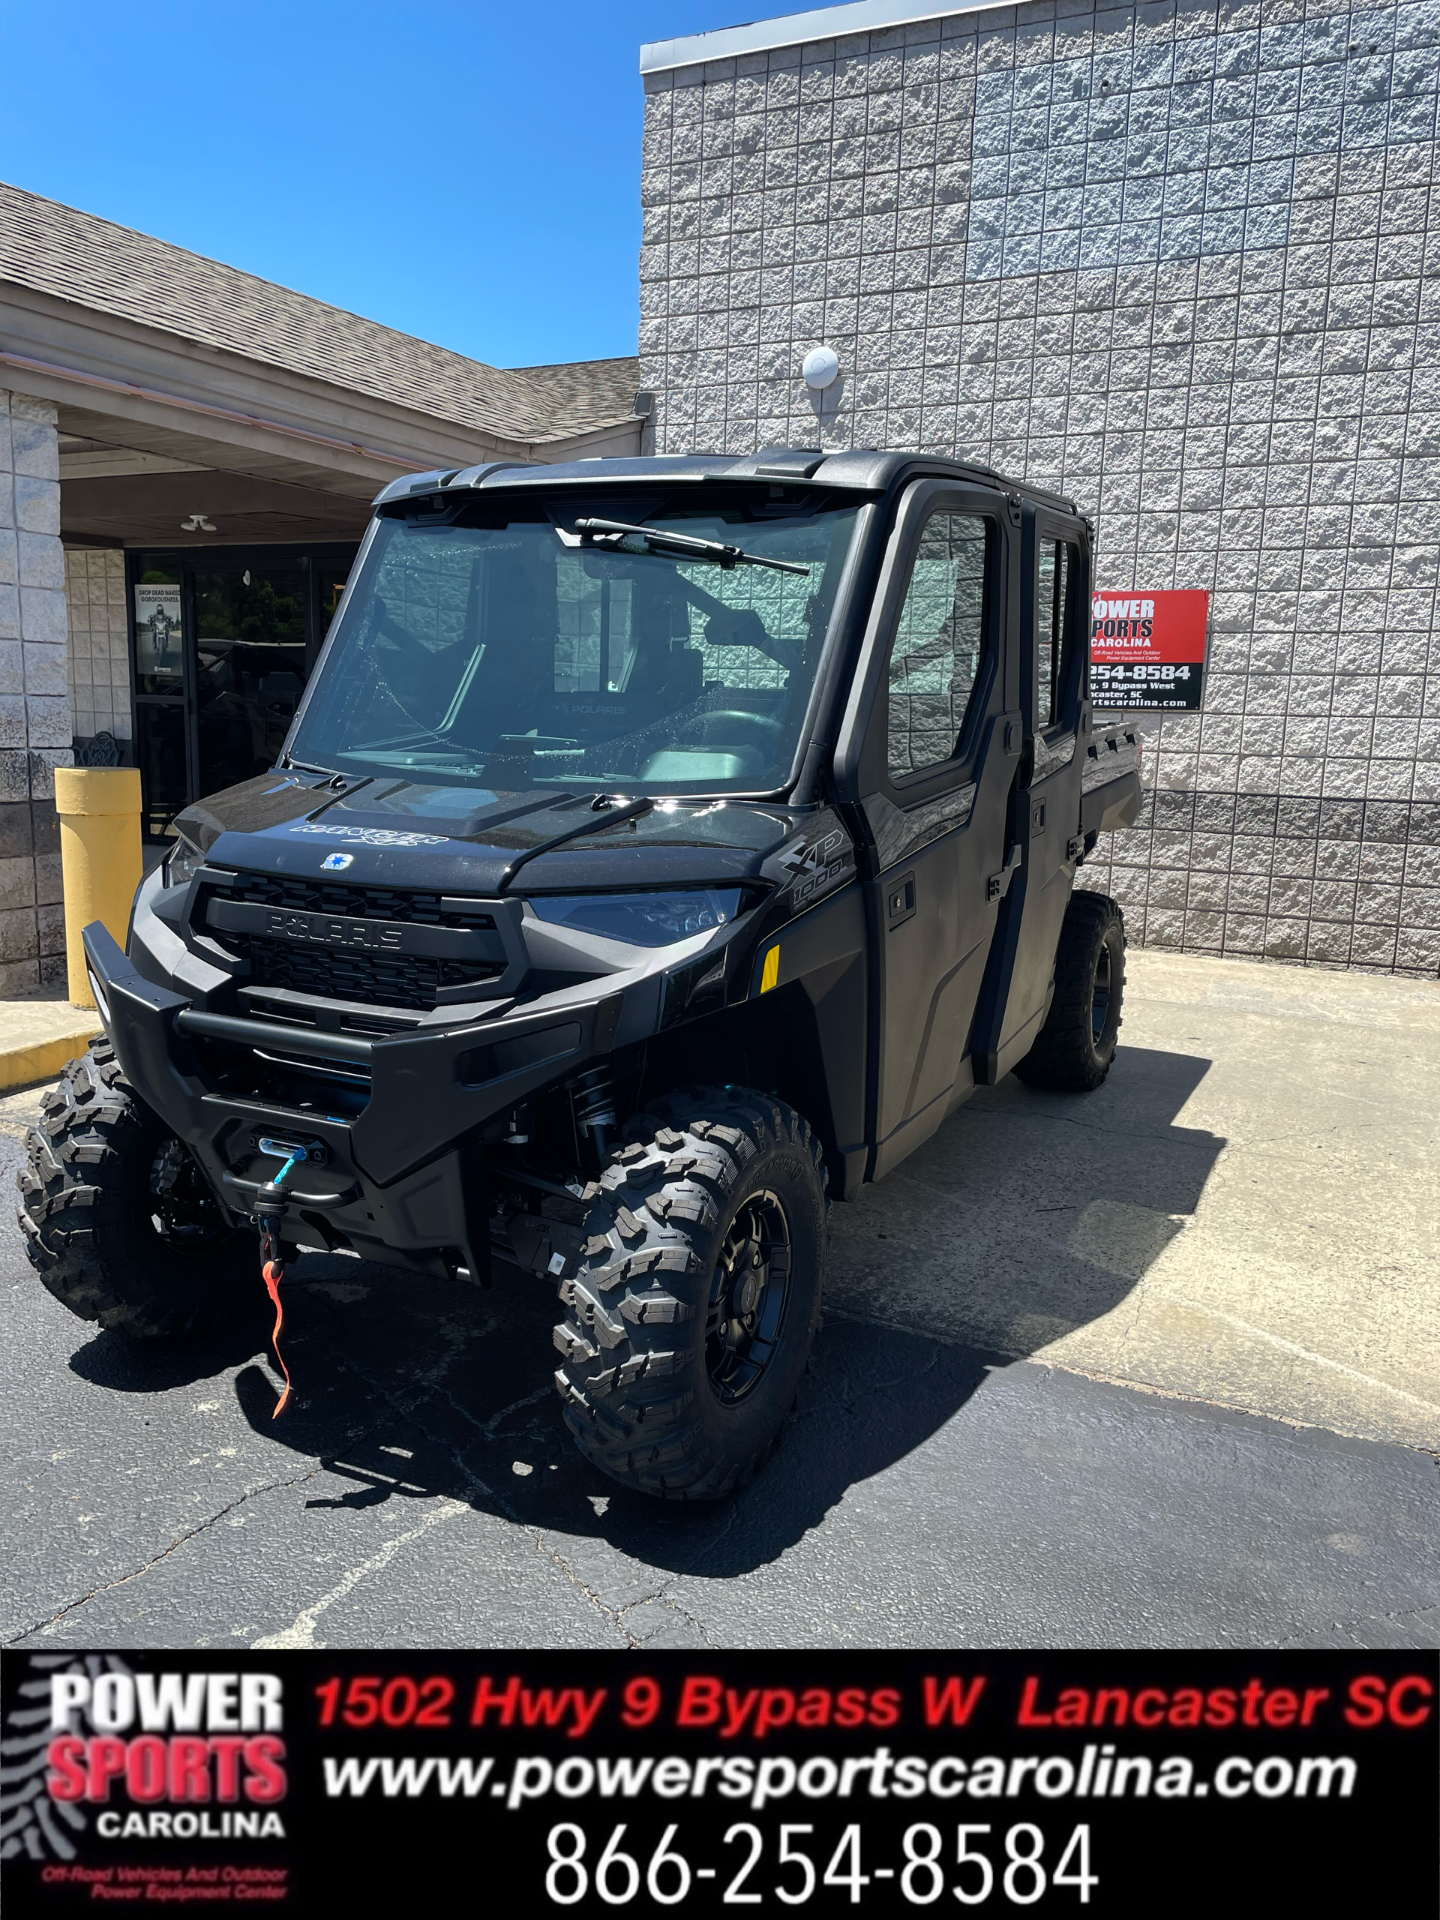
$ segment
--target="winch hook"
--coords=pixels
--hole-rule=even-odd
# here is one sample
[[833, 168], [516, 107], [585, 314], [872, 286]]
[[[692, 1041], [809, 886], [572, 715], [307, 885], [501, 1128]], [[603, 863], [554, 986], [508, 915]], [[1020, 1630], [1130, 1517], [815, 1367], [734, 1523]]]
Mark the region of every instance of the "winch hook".
[[258, 1189], [253, 1206], [253, 1214], [259, 1235], [262, 1276], [276, 1315], [271, 1341], [276, 1360], [284, 1376], [285, 1385], [271, 1416], [277, 1419], [287, 1408], [292, 1396], [292, 1380], [280, 1349], [280, 1339], [284, 1323], [284, 1312], [279, 1290], [284, 1274], [281, 1234], [283, 1223], [284, 1197], [280, 1189], [295, 1165], [309, 1157], [305, 1147], [287, 1142], [278, 1150], [273, 1142], [260, 1141], [260, 1151], [284, 1152], [289, 1156], [273, 1179]]

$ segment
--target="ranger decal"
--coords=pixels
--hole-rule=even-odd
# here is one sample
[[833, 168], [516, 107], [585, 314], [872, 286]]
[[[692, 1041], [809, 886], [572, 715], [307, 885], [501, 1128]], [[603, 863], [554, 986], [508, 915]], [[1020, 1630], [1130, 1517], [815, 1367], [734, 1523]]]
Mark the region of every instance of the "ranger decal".
[[406, 831], [355, 827], [308, 822], [291, 827], [289, 831], [295, 834], [338, 838], [350, 844], [387, 848], [411, 848], [423, 845], [440, 845], [445, 843], [446, 836], [430, 835]]

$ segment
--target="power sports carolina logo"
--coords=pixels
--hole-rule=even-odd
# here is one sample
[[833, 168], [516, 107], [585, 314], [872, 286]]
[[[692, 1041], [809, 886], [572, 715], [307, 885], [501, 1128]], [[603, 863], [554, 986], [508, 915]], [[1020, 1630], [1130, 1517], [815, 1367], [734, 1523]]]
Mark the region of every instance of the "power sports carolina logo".
[[354, 827], [316, 823], [304, 823], [290, 827], [288, 831], [293, 835], [320, 836], [338, 839], [347, 844], [384, 848], [412, 848], [427, 845], [444, 845], [447, 837], [406, 831]]
[[[90, 1820], [76, 1803], [53, 1800], [45, 1788], [49, 1766], [51, 1678], [57, 1675], [97, 1677], [108, 1672], [129, 1673], [125, 1660], [113, 1655], [31, 1654], [25, 1663], [28, 1676], [16, 1687], [17, 1701], [6, 1713], [0, 1749], [0, 1861], [75, 1860], [78, 1840], [89, 1832]], [[77, 1722], [85, 1717], [77, 1708]]]
[[1092, 602], [1092, 640], [1104, 642], [1117, 649], [1129, 648], [1145, 651], [1150, 649], [1155, 629], [1156, 597], [1135, 597], [1115, 598], [1096, 594]]
[[[52, 1842], [62, 1837], [55, 1821], [83, 1808], [102, 1808], [93, 1819], [99, 1840], [267, 1840], [287, 1837], [277, 1806], [288, 1794], [282, 1679], [270, 1673], [130, 1672], [115, 1663], [90, 1662], [53, 1673], [41, 1685], [45, 1769], [42, 1787], [53, 1809], [49, 1820], [37, 1809], [37, 1822]], [[31, 1769], [36, 1798], [41, 1790], [40, 1767]], [[122, 1793], [129, 1809], [113, 1804]]]

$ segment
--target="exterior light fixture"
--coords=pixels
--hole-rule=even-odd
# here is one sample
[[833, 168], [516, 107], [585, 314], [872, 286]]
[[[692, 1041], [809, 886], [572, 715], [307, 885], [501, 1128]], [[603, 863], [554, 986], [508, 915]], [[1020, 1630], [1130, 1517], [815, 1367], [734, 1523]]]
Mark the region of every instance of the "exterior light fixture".
[[838, 355], [831, 347], [819, 346], [810, 350], [804, 358], [801, 369], [806, 385], [815, 390], [822, 391], [830, 387], [839, 375], [840, 365]]
[[213, 534], [217, 529], [210, 519], [202, 513], [193, 513], [180, 523], [180, 530], [188, 532], [203, 531]]

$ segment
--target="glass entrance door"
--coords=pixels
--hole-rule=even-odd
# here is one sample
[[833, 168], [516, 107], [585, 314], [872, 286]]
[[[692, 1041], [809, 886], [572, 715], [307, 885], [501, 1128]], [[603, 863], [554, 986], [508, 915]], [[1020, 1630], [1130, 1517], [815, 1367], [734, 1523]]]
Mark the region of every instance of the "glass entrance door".
[[305, 684], [307, 636], [307, 570], [303, 563], [285, 567], [246, 566], [239, 571], [196, 571], [193, 576], [195, 683], [199, 784], [202, 793], [222, 790], [270, 769], [276, 762]]
[[160, 557], [146, 556], [131, 569], [131, 605], [134, 667], [136, 755], [142, 775], [144, 829], [148, 838], [162, 834], [173, 815], [185, 805], [194, 787], [190, 762], [185, 634], [187, 585], [181, 566], [164, 564]]
[[356, 549], [329, 546], [313, 550], [220, 548], [132, 555], [130, 574], [134, 669], [136, 758], [142, 772], [146, 834], [158, 838], [188, 801], [231, 787], [274, 766], [342, 591]]

